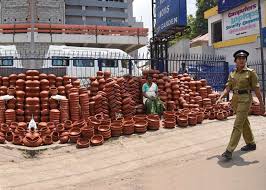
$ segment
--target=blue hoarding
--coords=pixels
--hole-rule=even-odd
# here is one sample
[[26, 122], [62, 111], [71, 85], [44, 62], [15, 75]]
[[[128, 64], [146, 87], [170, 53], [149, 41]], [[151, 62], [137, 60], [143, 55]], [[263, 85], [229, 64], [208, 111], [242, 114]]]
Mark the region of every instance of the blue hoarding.
[[266, 47], [266, 27], [262, 29], [263, 37], [263, 47]]
[[249, 1], [250, 0], [219, 0], [218, 3], [218, 12], [221, 13], [232, 9], [240, 5]]
[[156, 34], [159, 35], [163, 32], [165, 32], [170, 29], [174, 27], [183, 27], [187, 25], [187, 17], [186, 0], [156, 0]]

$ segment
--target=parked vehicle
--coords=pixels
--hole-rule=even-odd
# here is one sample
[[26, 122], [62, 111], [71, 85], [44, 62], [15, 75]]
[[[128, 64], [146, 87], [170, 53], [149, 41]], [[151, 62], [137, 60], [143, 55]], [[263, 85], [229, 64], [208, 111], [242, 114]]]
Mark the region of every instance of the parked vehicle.
[[122, 76], [130, 73], [129, 71], [129, 67], [131, 64], [132, 75], [142, 75], [141, 71], [132, 60], [132, 57], [125, 52], [119, 49], [97, 48], [80, 47], [66, 46], [60, 46], [50, 45], [46, 56], [47, 60], [43, 65], [43, 68], [55, 68], [62, 67], [66, 68], [66, 73], [70, 76], [74, 76], [80, 78], [87, 78], [90, 76], [95, 76], [99, 70], [106, 71], [110, 71], [113, 76]]

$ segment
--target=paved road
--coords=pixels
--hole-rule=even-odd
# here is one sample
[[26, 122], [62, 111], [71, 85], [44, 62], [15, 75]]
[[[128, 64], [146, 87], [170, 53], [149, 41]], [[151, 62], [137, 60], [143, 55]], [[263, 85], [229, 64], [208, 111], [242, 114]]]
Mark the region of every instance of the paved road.
[[[135, 135], [128, 137], [121, 137], [117, 139], [106, 142], [103, 146], [79, 150], [73, 146], [69, 146], [58, 149], [51, 149], [41, 152], [33, 158], [29, 158], [28, 154], [19, 150], [0, 147], [0, 189], [62, 189], [119, 190], [174, 190], [178, 189], [183, 190], [194, 190], [198, 189], [211, 190], [239, 190], [248, 190], [252, 189], [261, 190], [266, 190], [266, 125], [266, 118], [262, 117], [250, 117], [251, 122], [258, 147], [257, 151], [252, 152], [245, 154], [239, 151], [235, 152], [233, 161], [227, 162], [223, 162], [219, 156], [224, 150], [228, 142], [234, 121], [233, 118], [225, 121], [206, 121], [201, 125], [184, 129], [177, 128], [172, 130], [161, 129], [155, 132], [151, 132], [141, 135]], [[238, 149], [244, 144], [242, 140]]]

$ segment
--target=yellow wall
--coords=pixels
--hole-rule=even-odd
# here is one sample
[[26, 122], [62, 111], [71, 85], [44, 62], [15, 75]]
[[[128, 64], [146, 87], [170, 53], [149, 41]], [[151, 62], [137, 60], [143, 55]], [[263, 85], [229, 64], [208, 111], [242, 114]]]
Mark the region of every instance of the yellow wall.
[[207, 19], [212, 16], [214, 16], [218, 14], [218, 6], [217, 6], [215, 7], [214, 7], [204, 12], [204, 18]]
[[255, 42], [258, 36], [257, 34], [253, 35], [252, 35], [244, 37], [231, 40], [225, 41], [214, 43], [213, 42], [213, 47], [216, 48], [221, 48], [234, 46], [239, 45], [246, 44], [250, 43]]

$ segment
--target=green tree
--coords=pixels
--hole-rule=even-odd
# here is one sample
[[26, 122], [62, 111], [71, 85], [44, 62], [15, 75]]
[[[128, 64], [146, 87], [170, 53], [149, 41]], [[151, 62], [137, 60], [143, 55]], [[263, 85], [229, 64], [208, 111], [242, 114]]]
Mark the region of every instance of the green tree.
[[206, 19], [204, 19], [204, 12], [211, 8], [215, 7], [217, 4], [217, 0], [197, 0], [196, 6], [197, 8], [195, 22], [195, 27], [194, 25], [196, 32], [195, 30], [196, 36], [197, 36], [205, 34], [208, 32], [208, 20]]
[[177, 41], [184, 38], [192, 39], [200, 35], [204, 35], [204, 34], [208, 33], [208, 23], [207, 19], [204, 19], [204, 12], [209, 9], [215, 7], [217, 4], [217, 0], [197, 0], [196, 5], [197, 9], [195, 17], [192, 16], [194, 15], [189, 15], [187, 18], [187, 28], [182, 32], [177, 33], [175, 39], [169, 43], [172, 45]]

